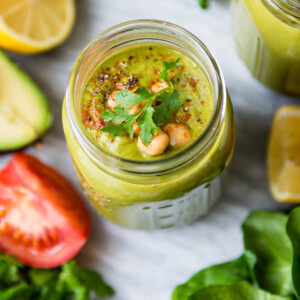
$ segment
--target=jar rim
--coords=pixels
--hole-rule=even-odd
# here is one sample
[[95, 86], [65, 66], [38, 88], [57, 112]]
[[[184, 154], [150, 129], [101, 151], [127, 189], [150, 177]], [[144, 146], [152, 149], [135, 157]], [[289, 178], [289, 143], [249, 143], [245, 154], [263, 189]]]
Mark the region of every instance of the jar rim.
[[[298, 19], [300, 19], [300, 1], [298, 0], [267, 0], [268, 3], [274, 8], [272, 9], [278, 10], [278, 9], [284, 13], [285, 13], [290, 17]], [[293, 20], [290, 21], [293, 23]]]
[[[69, 77], [66, 93], [66, 102], [67, 114], [71, 125], [71, 129], [80, 145], [94, 162], [98, 164], [106, 164], [128, 173], [135, 174], [150, 175], [156, 173], [167, 173], [172, 169], [181, 167], [193, 161], [197, 157], [201, 157], [212, 143], [221, 127], [225, 116], [227, 97], [227, 92], [224, 78], [221, 70], [214, 57], [202, 41], [193, 34], [181, 27], [172, 23], [158, 20], [146, 19], [139, 19], [118, 24], [103, 31], [98, 35], [85, 47], [76, 60]], [[157, 30], [166, 30], [176, 35], [180, 38], [184, 38], [189, 42], [203, 51], [212, 67], [215, 73], [217, 80], [217, 93], [215, 101], [216, 104], [214, 112], [207, 127], [201, 135], [190, 145], [184, 149], [170, 156], [160, 159], [137, 161], [117, 156], [106, 152], [92, 143], [85, 132], [79, 126], [81, 118], [78, 119], [74, 103], [75, 95], [75, 85], [77, 84], [78, 74], [89, 55], [110, 38], [122, 33], [142, 28]]]

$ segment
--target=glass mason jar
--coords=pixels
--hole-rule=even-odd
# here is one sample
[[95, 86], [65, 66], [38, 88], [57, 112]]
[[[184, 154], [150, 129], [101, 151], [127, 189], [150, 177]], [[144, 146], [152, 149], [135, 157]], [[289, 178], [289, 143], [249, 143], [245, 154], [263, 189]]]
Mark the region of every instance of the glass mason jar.
[[[146, 20], [140, 20], [120, 24], [103, 32], [90, 42], [79, 56], [74, 65], [69, 78], [63, 109], [63, 124], [67, 145], [76, 171], [81, 184], [89, 199], [101, 216], [121, 226], [137, 229], [152, 230], [164, 228], [181, 226], [194, 220], [208, 211], [221, 195], [223, 176], [220, 175], [228, 164], [232, 156], [235, 142], [235, 132], [233, 112], [231, 102], [227, 93], [222, 73], [213, 57], [202, 42], [187, 31], [173, 24], [160, 21]], [[116, 53], [129, 46], [148, 44], [149, 42], [177, 49], [192, 59], [195, 63], [199, 65], [211, 84], [215, 103], [213, 115], [205, 132], [192, 144], [182, 151], [164, 159], [147, 161], [135, 161], [117, 157], [102, 150], [93, 143], [85, 132], [80, 116], [81, 102], [82, 95], [88, 81], [101, 61], [111, 53]]]
[[290, 94], [300, 95], [300, 0], [231, 0], [231, 17], [232, 27], [239, 55], [255, 78], [262, 82], [265, 85], [275, 90]]

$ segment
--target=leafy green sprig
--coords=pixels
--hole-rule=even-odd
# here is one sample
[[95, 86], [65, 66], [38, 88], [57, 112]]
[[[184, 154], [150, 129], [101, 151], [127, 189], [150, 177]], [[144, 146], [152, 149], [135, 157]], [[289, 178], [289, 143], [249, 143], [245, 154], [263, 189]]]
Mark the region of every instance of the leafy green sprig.
[[[146, 87], [138, 87], [133, 93], [127, 90], [123, 90], [115, 94], [115, 102], [117, 105], [114, 109], [114, 111], [108, 110], [104, 111], [101, 115], [104, 121], [110, 124], [100, 129], [100, 131], [107, 133], [114, 137], [121, 136], [124, 132], [133, 137], [134, 133], [134, 124], [136, 121], [140, 130], [139, 135], [144, 145], [148, 145], [152, 141], [153, 135], [157, 135], [158, 129], [157, 125], [170, 117], [171, 111], [176, 112], [179, 108], [181, 104], [179, 93], [174, 90], [174, 86], [167, 73], [170, 70], [175, 67], [180, 67], [179, 62], [180, 58], [179, 58], [171, 62], [163, 61], [163, 69], [160, 78], [169, 83], [170, 86], [163, 89], [156, 93], [150, 93]], [[141, 109], [136, 114], [130, 114], [128, 111], [137, 105], [141, 105]], [[154, 107], [151, 107], [155, 100], [161, 104]], [[146, 99], [147, 101], [143, 103]]]
[[85, 269], [77, 265], [75, 261], [70, 261], [58, 268], [46, 269], [38, 269], [22, 265], [17, 259], [12, 256], [4, 254], [0, 254], [0, 299], [3, 300], [91, 300], [91, 291], [100, 297], [114, 296], [114, 291], [110, 286], [106, 284], [98, 273], [92, 270]]

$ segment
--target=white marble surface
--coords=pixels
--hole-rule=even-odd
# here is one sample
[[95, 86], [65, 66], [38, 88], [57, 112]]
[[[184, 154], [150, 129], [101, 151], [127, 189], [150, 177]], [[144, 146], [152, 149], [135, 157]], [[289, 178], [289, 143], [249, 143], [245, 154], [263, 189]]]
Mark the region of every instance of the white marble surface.
[[[42, 149], [37, 150], [32, 147], [26, 150], [36, 155], [59, 170], [77, 185], [76, 179], [65, 144], [61, 121], [61, 107], [69, 71], [81, 49], [97, 34], [103, 30], [122, 21], [144, 18], [162, 19], [173, 22], [188, 29], [206, 43], [221, 65], [234, 106], [237, 128], [237, 143], [226, 193], [210, 214], [194, 223], [183, 228], [151, 233], [131, 231], [117, 227], [99, 218], [93, 213], [94, 225], [93, 233], [78, 258], [82, 264], [99, 270], [105, 279], [115, 287], [116, 295], [112, 300], [169, 300], [174, 286], [188, 279], [193, 273], [206, 266], [237, 257], [243, 250], [240, 225], [249, 212], [254, 209], [287, 209], [273, 201], [268, 191], [265, 166], [265, 149], [272, 116], [277, 107], [285, 103], [298, 103], [296, 99], [289, 98], [275, 93], [262, 86], [252, 78], [240, 60], [235, 50], [229, 22], [229, 0], [212, 0], [211, 8], [207, 11], [203, 11], [199, 8], [196, 0], [79, 0], [76, 26], [71, 36], [62, 46], [48, 53], [30, 57], [12, 56], [33, 78], [47, 95], [55, 118], [54, 127], [44, 136]], [[7, 161], [9, 155], [0, 157], [0, 166]]]

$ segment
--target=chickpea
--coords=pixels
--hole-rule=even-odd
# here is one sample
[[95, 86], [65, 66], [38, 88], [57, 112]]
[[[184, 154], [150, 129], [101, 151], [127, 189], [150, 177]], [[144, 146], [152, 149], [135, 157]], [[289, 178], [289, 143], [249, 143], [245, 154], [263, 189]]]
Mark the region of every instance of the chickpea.
[[118, 91], [113, 91], [112, 93], [108, 95], [107, 99], [107, 103], [106, 104], [108, 109], [112, 110], [113, 111], [114, 111], [114, 107], [116, 107], [115, 98], [115, 96]]
[[138, 135], [141, 129], [139, 128], [138, 123], [139, 122], [135, 122], [133, 125], [134, 133], [135, 136], [139, 136]]
[[153, 136], [153, 138], [151, 142], [146, 146], [143, 144], [140, 137], [138, 137], [138, 146], [141, 151], [146, 154], [149, 155], [153, 156], [158, 155], [163, 153], [167, 147], [169, 142], [169, 138], [168, 135], [159, 128], [156, 136]]
[[170, 123], [164, 127], [164, 130], [167, 134], [169, 138], [169, 144], [173, 147], [181, 147], [185, 145], [190, 141], [191, 137], [189, 130], [186, 125], [174, 123]]
[[154, 83], [151, 85], [150, 90], [152, 93], [156, 93], [165, 88], [170, 87], [170, 84], [167, 82], [162, 80], [154, 82]]

